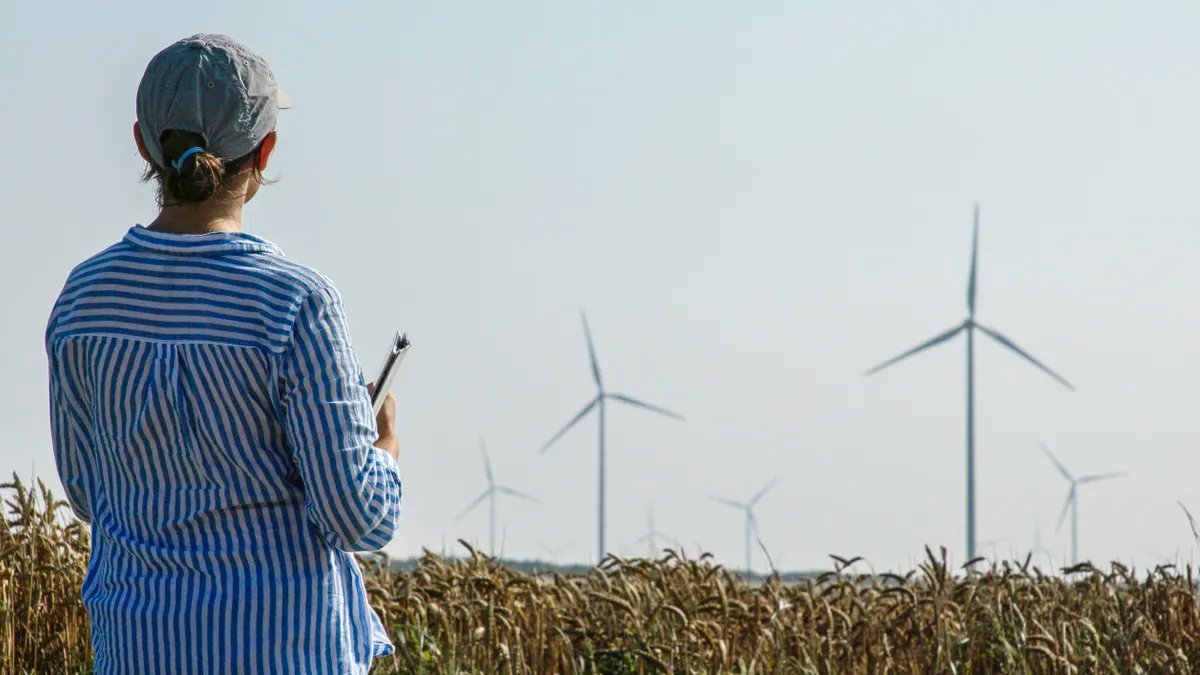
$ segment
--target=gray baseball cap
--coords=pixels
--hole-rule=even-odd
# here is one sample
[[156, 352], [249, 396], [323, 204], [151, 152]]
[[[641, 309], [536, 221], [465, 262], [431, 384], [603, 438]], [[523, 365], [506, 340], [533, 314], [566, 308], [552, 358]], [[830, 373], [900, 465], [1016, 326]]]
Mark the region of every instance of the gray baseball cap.
[[159, 52], [148, 64], [137, 91], [136, 112], [143, 140], [154, 162], [161, 168], [167, 167], [160, 140], [164, 131], [172, 130], [192, 132], [204, 138], [204, 150], [224, 160], [238, 159], [252, 152], [275, 126], [278, 110], [292, 107], [290, 98], [280, 90], [266, 62], [243, 45], [224, 35], [212, 34], [197, 34], [178, 41]]

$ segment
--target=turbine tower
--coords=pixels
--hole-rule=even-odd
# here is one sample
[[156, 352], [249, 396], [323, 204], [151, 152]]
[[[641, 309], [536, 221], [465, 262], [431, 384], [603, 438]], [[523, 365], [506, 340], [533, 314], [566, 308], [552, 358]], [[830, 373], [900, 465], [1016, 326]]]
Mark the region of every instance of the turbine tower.
[[629, 405], [682, 421], [682, 416], [663, 408], [651, 405], [626, 395], [608, 392], [604, 387], [593, 344], [586, 316], [581, 311], [581, 317], [588, 349], [592, 372], [598, 393], [582, 409], [574, 418], [573, 418], [541, 448], [540, 453], [544, 453], [569, 430], [590, 413], [594, 409], [598, 409], [599, 421], [598, 517], [598, 553], [597, 564], [603, 560], [606, 552], [605, 537], [605, 514], [606, 456], [605, 437], [606, 403], [610, 401]]
[[775, 478], [760, 490], [746, 502], [739, 502], [715, 496], [710, 496], [711, 500], [745, 512], [745, 569], [748, 575], [752, 573], [752, 534], [757, 532], [757, 522], [753, 508], [777, 482], [779, 478]]
[[1044, 444], [1040, 444], [1041, 448], [1063, 477], [1069, 482], [1070, 486], [1064, 506], [1059, 518], [1056, 532], [1060, 531], [1068, 510], [1071, 512], [1071, 550], [1072, 566], [1078, 565], [1077, 528], [1078, 524], [1077, 501], [1078, 488], [1083, 485], [1109, 479], [1126, 476], [1127, 472], [1120, 472], [1090, 475], [1076, 479]]
[[977, 330], [1030, 363], [1073, 391], [1074, 387], [1065, 379], [1028, 353], [999, 331], [979, 323], [975, 320], [977, 287], [977, 262], [979, 219], [979, 208], [977, 203], [974, 210], [974, 220], [970, 272], [967, 293], [967, 316], [962, 322], [919, 345], [867, 371], [865, 376], [870, 376], [914, 355], [941, 344], [963, 332], [966, 337], [966, 534], [967, 560], [973, 560], [976, 556], [975, 458], [974, 387], [974, 337]]
[[491, 465], [484, 441], [480, 438], [480, 445], [488, 486], [478, 498], [470, 504], [455, 518], [456, 523], [467, 515], [485, 500], [489, 501], [489, 552], [493, 557], [496, 555], [495, 542], [496, 512], [496, 494], [501, 493], [536, 503], [541, 502], [533, 497], [508, 487], [495, 484]]

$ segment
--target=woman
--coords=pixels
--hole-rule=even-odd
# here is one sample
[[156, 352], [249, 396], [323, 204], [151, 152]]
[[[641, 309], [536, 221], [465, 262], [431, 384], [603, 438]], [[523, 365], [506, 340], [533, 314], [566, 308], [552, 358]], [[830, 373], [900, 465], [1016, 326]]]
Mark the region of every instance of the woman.
[[386, 631], [370, 606], [353, 552], [377, 550], [390, 540], [398, 524], [401, 491], [391, 396], [376, 420], [350, 340], [340, 295], [326, 277], [285, 257], [273, 243], [240, 231], [243, 206], [257, 195], [276, 140], [274, 128], [279, 108], [291, 107], [264, 60], [225, 36], [201, 34], [176, 42], [151, 59], [138, 89], [134, 140], [158, 189], [160, 213], [148, 227], [134, 226], [117, 243], [73, 269], [50, 317], [45, 340], [49, 361], [51, 418], [57, 467], [73, 511], [92, 526], [92, 554], [81, 593], [91, 621], [96, 673], [366, 673], [373, 658], [393, 653]]

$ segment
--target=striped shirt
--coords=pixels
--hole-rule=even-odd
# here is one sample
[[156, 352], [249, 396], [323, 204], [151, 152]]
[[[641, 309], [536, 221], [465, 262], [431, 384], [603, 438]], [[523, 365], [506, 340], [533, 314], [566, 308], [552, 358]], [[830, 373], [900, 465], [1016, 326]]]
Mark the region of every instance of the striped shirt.
[[91, 621], [96, 673], [367, 673], [372, 660], [395, 650], [369, 603], [354, 552], [377, 550], [390, 540], [398, 524], [401, 489], [398, 465], [374, 445], [378, 433], [361, 370], [353, 353], [340, 295], [325, 276], [285, 258], [274, 244], [243, 232], [177, 236], [135, 226], [117, 243], [73, 269], [53, 309], [46, 332], [53, 441], [58, 471], [72, 510], [92, 528], [92, 552], [81, 593]]

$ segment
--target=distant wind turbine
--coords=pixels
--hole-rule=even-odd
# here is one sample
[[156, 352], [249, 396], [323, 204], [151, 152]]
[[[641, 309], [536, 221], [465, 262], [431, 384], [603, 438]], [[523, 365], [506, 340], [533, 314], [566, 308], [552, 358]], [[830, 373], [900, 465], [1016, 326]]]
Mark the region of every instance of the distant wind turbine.
[[568, 543], [553, 547], [543, 545], [540, 547], [542, 551], [550, 556], [550, 562], [557, 564], [560, 554], [574, 544]]
[[622, 403], [682, 421], [682, 416], [663, 408], [651, 405], [626, 395], [607, 392], [604, 388], [586, 316], [581, 311], [581, 316], [587, 344], [593, 377], [597, 388], [597, 395], [552, 438], [541, 448], [540, 453], [544, 453], [569, 430], [591, 412], [594, 408], [598, 409], [599, 425], [598, 550], [597, 562], [603, 560], [606, 553], [605, 536], [605, 474], [606, 459], [605, 436], [606, 402], [611, 401]]
[[467, 515], [485, 500], [489, 501], [489, 553], [494, 556], [496, 554], [495, 543], [496, 512], [496, 493], [501, 493], [536, 503], [541, 502], [533, 497], [508, 487], [496, 485], [494, 481], [494, 476], [484, 441], [480, 438], [480, 447], [488, 486], [479, 497], [464, 509], [456, 518], [456, 522], [460, 520]]
[[991, 548], [993, 560], [998, 560], [996, 545], [1008, 541], [1009, 537], [999, 537], [979, 542], [979, 547], [983, 549]]
[[790, 549], [790, 545], [783, 545], [785, 546], [778, 547], [774, 555], [770, 557], [774, 560], [774, 565], [779, 572], [785, 569], [785, 563], [783, 562], [786, 558]]
[[638, 552], [636, 547], [628, 546], [625, 541], [618, 537], [617, 540], [617, 545], [616, 549], [619, 557], [628, 559], [638, 557]]
[[648, 506], [647, 516], [648, 518], [648, 530], [634, 542], [636, 544], [647, 543], [648, 545], [651, 557], [657, 556], [661, 550], [658, 547], [658, 541], [660, 537], [666, 537], [663, 533], [657, 530], [655, 524], [653, 506]]
[[867, 377], [910, 357], [945, 342], [961, 333], [966, 334], [966, 406], [966, 522], [967, 560], [976, 558], [975, 457], [974, 389], [974, 337], [976, 329], [1027, 361], [1073, 391], [1074, 387], [1070, 383], [998, 331], [978, 323], [975, 318], [977, 287], [977, 263], [979, 220], [979, 208], [977, 203], [974, 210], [974, 219], [970, 273], [967, 294], [968, 315], [961, 323], [909, 350], [867, 371]]
[[752, 572], [752, 542], [753, 534], [757, 532], [757, 520], [754, 514], [753, 508], [777, 482], [778, 477], [771, 481], [746, 502], [739, 502], [715, 496], [709, 497], [713, 501], [718, 502], [744, 512], [745, 516], [745, 568], [748, 575]]
[[1040, 528], [1040, 524], [1035, 521], [1034, 538], [1029, 554], [1036, 559], [1037, 555], [1042, 555], [1046, 560], [1050, 567], [1053, 567], [1053, 557], [1050, 551], [1044, 547], [1041, 541]]
[[1114, 478], [1126, 476], [1127, 472], [1120, 472], [1089, 475], [1076, 479], [1044, 444], [1040, 444], [1041, 448], [1060, 473], [1071, 485], [1062, 511], [1058, 520], [1057, 530], [1060, 530], [1069, 509], [1071, 513], [1071, 550], [1072, 566], [1078, 565], [1077, 529], [1078, 523], [1077, 500], [1078, 488], [1083, 485]]
[[1157, 566], [1172, 564], [1177, 565], [1180, 557], [1180, 550], [1178, 545], [1175, 550], [1174, 556], [1170, 556], [1162, 554], [1152, 547], [1146, 547], [1147, 551], [1155, 562], [1154, 564]]

